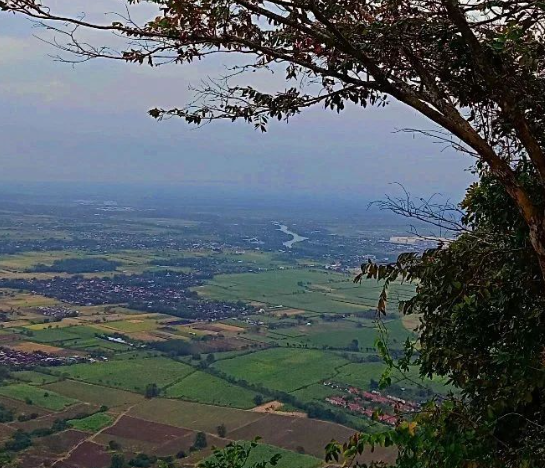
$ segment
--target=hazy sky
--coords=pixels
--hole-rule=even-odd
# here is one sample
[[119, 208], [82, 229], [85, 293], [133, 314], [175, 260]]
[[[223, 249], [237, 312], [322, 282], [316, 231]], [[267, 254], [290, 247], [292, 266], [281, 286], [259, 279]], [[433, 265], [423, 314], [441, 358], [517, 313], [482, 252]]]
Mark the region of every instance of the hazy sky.
[[[74, 67], [54, 61], [49, 55], [58, 52], [32, 36], [48, 37], [46, 32], [34, 28], [28, 20], [0, 12], [0, 181], [61, 181], [190, 184], [247, 187], [268, 192], [290, 189], [308, 193], [337, 192], [375, 198], [395, 190], [389, 183], [400, 182], [416, 196], [439, 192], [458, 199], [472, 179], [467, 170], [471, 163], [468, 158], [422, 137], [395, 131], [406, 127], [433, 128], [432, 124], [400, 105], [393, 104], [384, 109], [350, 109], [339, 115], [316, 108], [293, 119], [290, 124], [276, 123], [264, 135], [243, 124], [215, 123], [196, 130], [178, 119], [159, 123], [148, 117], [146, 111], [155, 106], [182, 106], [190, 98], [189, 83], [198, 84], [203, 77], [218, 75], [224, 69], [218, 59], [189, 66], [170, 66], [157, 69], [104, 61], [91, 61]], [[49, 3], [63, 10], [82, 11], [82, 5], [93, 14], [109, 11], [123, 2], [108, 0], [93, 1], [57, 0]], [[263, 84], [277, 79], [264, 77]]]

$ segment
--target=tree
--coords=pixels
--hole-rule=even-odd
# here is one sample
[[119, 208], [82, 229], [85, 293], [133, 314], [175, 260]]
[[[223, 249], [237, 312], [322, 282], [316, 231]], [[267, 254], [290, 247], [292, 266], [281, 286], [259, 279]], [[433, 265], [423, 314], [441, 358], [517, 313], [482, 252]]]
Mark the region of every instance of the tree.
[[[269, 119], [287, 120], [307, 108], [318, 105], [340, 112], [347, 104], [383, 106], [390, 97], [416, 110], [449, 133], [431, 132], [437, 137], [476, 157], [479, 167], [485, 167], [496, 178], [515, 205], [527, 227], [536, 262], [545, 277], [545, 212], [542, 201], [545, 195], [545, 133], [544, 128], [545, 64], [543, 60], [545, 8], [542, 2], [502, 0], [381, 0], [346, 0], [338, 2], [319, 0], [167, 0], [160, 2], [156, 18], [145, 24], [135, 24], [132, 18], [119, 19], [110, 24], [93, 24], [80, 17], [66, 17], [42, 0], [0, 0], [1, 10], [27, 15], [55, 29], [68, 40], [58, 46], [84, 60], [101, 57], [152, 65], [166, 61], [186, 63], [211, 55], [221, 53], [254, 58], [236, 69], [239, 73], [284, 68], [288, 88], [274, 93], [261, 92], [249, 85], [232, 85], [227, 78], [212, 81], [197, 92], [200, 101], [185, 108], [154, 109], [149, 112], [154, 118], [177, 116], [195, 124], [217, 119], [244, 120], [265, 131]], [[117, 52], [78, 40], [77, 27], [113, 32], [128, 38], [127, 50]], [[519, 178], [515, 164], [524, 158], [535, 172], [540, 185], [538, 198], [533, 198]]]
[[124, 468], [125, 466], [125, 459], [123, 455], [118, 453], [114, 453], [111, 459], [110, 468]]
[[149, 399], [152, 398], [156, 397], [159, 395], [159, 391], [158, 387], [156, 383], [151, 383], [146, 386], [145, 393], [145, 397]]
[[217, 433], [219, 437], [224, 438], [226, 437], [227, 432], [227, 428], [225, 424], [223, 423], [217, 427]]
[[[406, 343], [405, 356], [397, 362], [390, 358], [385, 338], [379, 343], [383, 356], [391, 367], [406, 373], [411, 365], [419, 365], [421, 376], [441, 375], [460, 391], [441, 403], [432, 401], [415, 419], [403, 421], [395, 431], [381, 435], [380, 444], [397, 444], [399, 451], [397, 466], [447, 468], [469, 467], [513, 468], [545, 466], [545, 378], [543, 372], [543, 344], [545, 340], [545, 297], [539, 264], [533, 260], [534, 252], [529, 240], [528, 228], [517, 207], [497, 178], [485, 171], [480, 173], [480, 182], [470, 187], [462, 204], [465, 212], [461, 223], [465, 230], [455, 241], [428, 251], [422, 255], [404, 254], [392, 265], [362, 265], [362, 275], [385, 281], [381, 309], [383, 313], [389, 282], [399, 279], [417, 280], [417, 295], [401, 304], [404, 314], [422, 314], [418, 341]], [[536, 199], [541, 188], [539, 176], [531, 164], [524, 160], [517, 163], [517, 171], [526, 191]], [[375, 443], [374, 437], [351, 441], [347, 448]], [[382, 383], [387, 385], [392, 381], [386, 373]]]
[[260, 394], [256, 394], [253, 399], [254, 402], [256, 406], [259, 406], [263, 404], [264, 400], [263, 396]]
[[110, 440], [108, 443], [108, 448], [113, 451], [117, 451], [121, 449], [121, 445], [116, 441], [114, 440]]
[[215, 358], [214, 353], [213, 355], [212, 353], [207, 355], [206, 362], [209, 364], [211, 364], [215, 362]]
[[208, 443], [207, 440], [206, 435], [204, 432], [200, 431], [201, 432], [197, 432], [192, 448], [194, 450], [201, 450], [207, 447]]
[[281, 458], [280, 454], [274, 454], [269, 459], [257, 461], [249, 463], [252, 452], [258, 445], [258, 437], [252, 441], [243, 443], [235, 442], [229, 444], [223, 449], [213, 449], [213, 456], [206, 459], [199, 464], [199, 468], [241, 468], [245, 467], [252, 468], [266, 468], [269, 466], [276, 466]]
[[32, 445], [32, 440], [30, 434], [20, 429], [19, 429], [13, 433], [11, 437], [4, 445], [5, 450], [9, 451], [18, 452], [24, 450]]

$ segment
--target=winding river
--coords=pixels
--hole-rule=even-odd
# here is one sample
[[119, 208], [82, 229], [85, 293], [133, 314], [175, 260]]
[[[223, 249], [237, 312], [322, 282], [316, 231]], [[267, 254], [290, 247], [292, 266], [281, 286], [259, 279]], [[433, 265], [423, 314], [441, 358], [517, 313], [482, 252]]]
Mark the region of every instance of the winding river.
[[284, 246], [291, 249], [294, 243], [301, 242], [308, 239], [307, 237], [300, 236], [300, 235], [292, 231], [290, 231], [286, 225], [278, 224], [280, 223], [275, 223], [275, 225], [279, 227], [276, 229], [284, 233], [292, 236], [292, 239], [289, 240], [284, 242], [283, 243]]

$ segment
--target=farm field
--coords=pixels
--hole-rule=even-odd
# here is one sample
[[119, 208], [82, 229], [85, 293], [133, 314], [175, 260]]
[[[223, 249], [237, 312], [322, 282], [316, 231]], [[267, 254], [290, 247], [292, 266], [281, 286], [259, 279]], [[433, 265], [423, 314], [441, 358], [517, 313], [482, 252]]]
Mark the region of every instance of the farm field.
[[[361, 285], [352, 283], [353, 276], [319, 270], [298, 268], [257, 273], [222, 275], [217, 276], [203, 287], [196, 289], [200, 294], [215, 299], [257, 301], [274, 306], [282, 305], [288, 307], [318, 313], [352, 313], [375, 308], [380, 291], [380, 284], [375, 281], [367, 280], [363, 281]], [[411, 297], [413, 290], [412, 286], [393, 284], [391, 290], [391, 310], [397, 311], [397, 300]]]
[[183, 428], [188, 428], [194, 430], [215, 433], [217, 426], [224, 423], [233, 429], [243, 426], [264, 417], [263, 415], [258, 413], [231, 408], [208, 405], [177, 400], [165, 399], [151, 399], [143, 402], [130, 410], [129, 415], [151, 421]]
[[251, 383], [260, 384], [268, 388], [289, 392], [319, 382], [324, 379], [330, 378], [338, 373], [340, 369], [348, 363], [344, 358], [317, 350], [274, 348], [220, 361], [214, 364], [215, 368], [237, 378], [246, 380]]
[[[371, 320], [361, 320], [357, 322], [348, 320], [343, 320], [331, 323], [313, 319], [311, 324], [298, 325], [288, 328], [269, 329], [267, 338], [286, 344], [301, 344], [321, 348], [348, 349], [353, 341], [357, 340], [360, 350], [367, 352], [374, 352], [375, 348], [374, 343], [378, 335], [376, 324]], [[400, 318], [384, 321], [389, 333], [388, 340], [392, 347], [399, 348], [411, 334], [403, 325]]]
[[229, 406], [237, 408], [246, 409], [256, 406], [253, 400], [257, 393], [229, 383], [222, 379], [201, 371], [196, 371], [176, 383], [166, 388], [166, 396], [170, 398], [178, 398], [203, 403], [222, 406]]
[[78, 402], [78, 400], [63, 396], [55, 392], [42, 389], [38, 387], [25, 384], [13, 384], [15, 385], [1, 386], [0, 389], [0, 395], [19, 400], [24, 401], [29, 404], [38, 406], [47, 409], [55, 411], [60, 411]]
[[62, 369], [70, 378], [96, 384], [124, 389], [143, 393], [148, 384], [156, 384], [160, 388], [177, 381], [194, 372], [193, 368], [184, 364], [165, 358], [160, 357], [156, 358], [148, 358], [121, 360], [113, 360], [101, 363], [79, 364], [68, 366]]
[[124, 408], [142, 401], [144, 397], [139, 394], [118, 389], [110, 388], [72, 380], [65, 380], [65, 381], [49, 384], [42, 388], [49, 389], [70, 398], [76, 398], [83, 401], [100, 406], [105, 405], [112, 409]]
[[69, 420], [68, 423], [71, 427], [77, 430], [94, 433], [111, 424], [115, 419], [107, 413], [99, 412], [85, 418], [79, 419]]
[[[370, 431], [383, 430], [387, 427], [338, 400], [326, 400], [334, 395], [350, 400], [351, 386], [374, 391], [384, 369], [376, 350], [375, 308], [382, 285], [372, 280], [353, 285], [353, 272], [363, 255], [380, 255], [392, 233], [388, 229], [371, 242], [369, 232], [347, 226], [332, 237], [326, 224], [300, 219], [283, 220], [284, 210], [273, 217], [241, 211], [226, 217], [215, 208], [195, 211], [194, 216], [181, 215], [189, 200], [171, 213], [164, 206], [140, 209], [120, 202], [102, 205], [92, 198], [57, 209], [64, 215], [14, 216], [10, 211], [0, 210], [0, 250], [13, 253], [0, 256], [0, 354], [10, 369], [0, 389], [0, 403], [13, 410], [14, 420], [0, 427], [2, 443], [17, 429], [30, 433], [50, 430], [57, 419], [68, 422], [68, 429], [42, 437], [32, 437], [32, 445], [14, 456], [23, 468], [43, 466], [62, 468], [110, 468], [113, 453], [123, 454], [126, 466], [136, 466], [132, 460], [139, 452], [171, 459], [173, 468], [193, 468], [212, 453], [212, 446], [222, 447], [232, 441], [249, 441], [260, 435], [263, 439], [251, 460], [282, 452], [279, 468], [325, 468], [324, 446], [333, 439], [344, 441], [357, 430]], [[419, 319], [399, 316], [396, 303], [413, 295], [413, 285], [392, 284], [386, 323], [390, 348], [397, 353]], [[417, 373], [411, 370], [408, 380], [394, 372], [392, 387], [379, 392], [421, 403], [432, 391], [447, 391], [441, 381], [426, 382], [424, 391], [414, 384]], [[290, 236], [278, 231], [277, 219], [309, 239], [290, 248], [283, 244]], [[359, 461], [392, 460], [396, 450], [377, 450], [374, 455], [366, 454]], [[193, 446], [199, 430], [205, 433], [209, 446], [197, 451]], [[338, 233], [351, 232], [352, 240]]]
[[24, 327], [30, 330], [30, 339], [39, 343], [78, 350], [95, 350], [118, 351], [129, 351], [131, 348], [127, 345], [115, 342], [111, 342], [96, 336], [98, 334], [112, 334], [115, 330], [106, 331], [96, 327], [84, 325], [72, 325], [67, 327], [59, 327], [43, 328], [38, 330], [34, 330], [30, 327]]
[[55, 382], [59, 380], [59, 378], [55, 376], [48, 374], [43, 373], [36, 371], [21, 371], [12, 374], [12, 377], [17, 380], [19, 380], [32, 385], [42, 385]]
[[[273, 455], [278, 454], [282, 456], [276, 466], [278, 468], [316, 468], [321, 466], [324, 464], [323, 460], [309, 455], [297, 453], [263, 443], [259, 443], [253, 451], [247, 462], [248, 467], [253, 465], [251, 464], [264, 460], [269, 460]], [[214, 459], [213, 455], [209, 458]]]

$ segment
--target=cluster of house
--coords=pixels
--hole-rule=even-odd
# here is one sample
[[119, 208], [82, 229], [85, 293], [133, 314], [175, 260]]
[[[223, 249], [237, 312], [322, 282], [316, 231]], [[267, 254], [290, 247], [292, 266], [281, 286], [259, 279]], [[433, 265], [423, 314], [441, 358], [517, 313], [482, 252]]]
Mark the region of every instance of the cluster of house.
[[198, 275], [164, 271], [125, 276], [120, 274], [112, 278], [85, 278], [80, 276], [66, 277], [57, 277], [42, 280], [36, 279], [0, 279], [0, 287], [29, 290], [35, 293], [83, 306], [126, 303], [129, 307], [139, 310], [150, 310], [182, 317], [193, 318], [221, 319], [254, 312], [254, 308], [241, 303], [231, 303], [219, 301], [207, 301], [200, 298], [191, 288], [203, 284], [202, 279]]
[[0, 365], [7, 366], [13, 369], [27, 369], [38, 366], [58, 366], [68, 364], [73, 364], [86, 361], [86, 358], [78, 356], [64, 357], [52, 355], [41, 351], [27, 352], [4, 347], [0, 347]]
[[[373, 418], [383, 423], [393, 426], [397, 424], [399, 418], [398, 415], [412, 413], [417, 411], [421, 408], [417, 403], [389, 395], [383, 395], [377, 391], [365, 391], [355, 387], [348, 387], [346, 390], [349, 394], [328, 397], [325, 401], [335, 406], [345, 408], [352, 412], [365, 415], [370, 418]], [[338, 386], [329, 382], [323, 383], [328, 386]]]
[[45, 316], [55, 320], [61, 320], [65, 318], [73, 317], [77, 317], [79, 314], [79, 312], [68, 308], [63, 306], [41, 306], [37, 308], [38, 312]]

